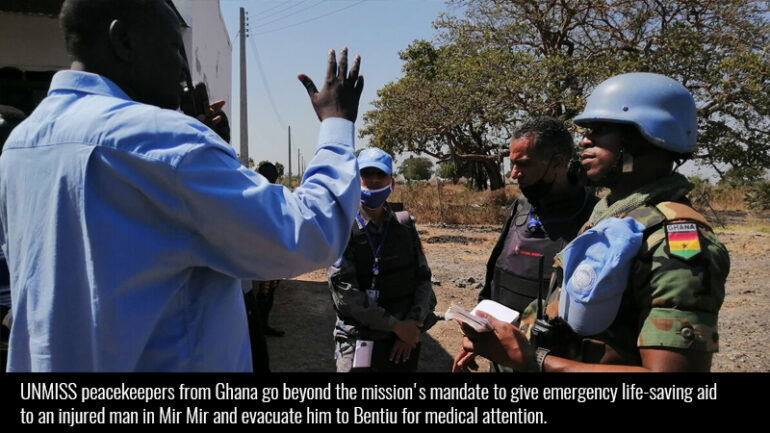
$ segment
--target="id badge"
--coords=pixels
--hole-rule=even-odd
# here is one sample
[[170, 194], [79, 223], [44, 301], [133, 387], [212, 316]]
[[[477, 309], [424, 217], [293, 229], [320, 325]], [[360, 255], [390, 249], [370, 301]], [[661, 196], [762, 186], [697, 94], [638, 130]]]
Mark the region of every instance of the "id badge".
[[370, 340], [356, 340], [356, 344], [354, 354], [352, 368], [367, 368], [371, 367], [371, 360], [373, 349], [374, 342]]
[[376, 305], [378, 304], [379, 290], [369, 289], [367, 290], [366, 291], [367, 299], [370, 306]]

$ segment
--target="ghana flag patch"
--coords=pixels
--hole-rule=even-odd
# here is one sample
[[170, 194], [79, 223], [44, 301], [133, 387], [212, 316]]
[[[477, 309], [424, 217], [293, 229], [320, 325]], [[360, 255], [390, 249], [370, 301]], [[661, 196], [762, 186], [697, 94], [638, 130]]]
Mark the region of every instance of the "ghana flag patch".
[[689, 259], [701, 252], [700, 242], [696, 224], [692, 223], [679, 223], [666, 225], [667, 240], [670, 254], [676, 256], [686, 259]]

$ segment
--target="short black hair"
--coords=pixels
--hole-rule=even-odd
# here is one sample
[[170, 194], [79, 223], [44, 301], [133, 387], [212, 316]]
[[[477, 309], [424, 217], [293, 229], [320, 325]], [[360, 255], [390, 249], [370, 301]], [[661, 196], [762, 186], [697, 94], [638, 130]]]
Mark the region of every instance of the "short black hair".
[[571, 160], [574, 156], [575, 152], [575, 147], [572, 135], [564, 123], [557, 119], [549, 116], [542, 116], [528, 120], [517, 128], [513, 137], [515, 139], [531, 135], [535, 136], [535, 149], [540, 155], [547, 156], [558, 154], [562, 155], [567, 161]]
[[275, 165], [269, 162], [263, 162], [258, 166], [257, 172], [263, 176], [271, 183], [275, 183], [278, 177], [278, 173], [277, 169]]
[[73, 60], [88, 61], [91, 50], [101, 38], [106, 38], [112, 21], [118, 19], [130, 25], [145, 25], [157, 15], [156, 8], [163, 4], [167, 4], [166, 0], [65, 0], [62, 6], [59, 17], [61, 27], [65, 37], [66, 48]]

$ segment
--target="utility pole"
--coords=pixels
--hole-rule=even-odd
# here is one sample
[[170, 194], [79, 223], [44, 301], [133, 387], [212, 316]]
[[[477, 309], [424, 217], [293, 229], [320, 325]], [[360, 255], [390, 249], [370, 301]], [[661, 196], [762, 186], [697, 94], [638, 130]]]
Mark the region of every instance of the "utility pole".
[[248, 145], [247, 95], [246, 64], [246, 39], [247, 35], [246, 24], [246, 14], [245, 9], [241, 7], [240, 10], [240, 159], [243, 165], [247, 167], [249, 162]]
[[291, 159], [292, 161], [291, 154], [291, 128], [292, 127], [288, 126], [288, 171], [289, 187], [291, 187], [292, 168]]
[[298, 147], [297, 152], [297, 158], [298, 176], [301, 182], [302, 171], [301, 173], [301, 151]]

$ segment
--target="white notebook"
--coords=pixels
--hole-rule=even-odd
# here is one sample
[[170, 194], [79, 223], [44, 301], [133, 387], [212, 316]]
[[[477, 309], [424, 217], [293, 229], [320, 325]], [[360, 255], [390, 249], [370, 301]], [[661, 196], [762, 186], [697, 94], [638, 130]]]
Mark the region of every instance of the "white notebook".
[[497, 302], [490, 300], [483, 300], [470, 312], [456, 305], [451, 305], [444, 316], [448, 320], [456, 319], [471, 326], [477, 332], [487, 332], [493, 330], [489, 321], [476, 315], [479, 310], [486, 313], [499, 320], [511, 323], [518, 318], [520, 313]]

